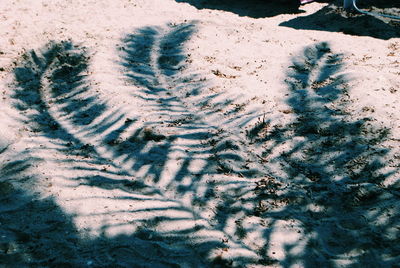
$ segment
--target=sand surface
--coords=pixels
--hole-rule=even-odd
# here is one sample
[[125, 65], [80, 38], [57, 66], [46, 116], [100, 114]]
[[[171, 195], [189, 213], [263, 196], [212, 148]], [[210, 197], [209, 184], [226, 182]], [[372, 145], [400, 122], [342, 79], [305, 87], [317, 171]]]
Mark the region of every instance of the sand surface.
[[[62, 0], [56, 1], [0, 0], [0, 267], [399, 267], [400, 259], [400, 21], [344, 12], [340, 5], [341, 1], [315, 2], [300, 7], [292, 1], [100, 0]], [[400, 15], [400, 6], [393, 1], [368, 1], [358, 5], [365, 10], [393, 15]]]

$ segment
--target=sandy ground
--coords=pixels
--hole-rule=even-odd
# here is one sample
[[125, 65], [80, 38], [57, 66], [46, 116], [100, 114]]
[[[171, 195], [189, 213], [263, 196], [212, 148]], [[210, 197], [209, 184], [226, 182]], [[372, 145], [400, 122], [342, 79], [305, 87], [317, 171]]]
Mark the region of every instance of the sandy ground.
[[[340, 1], [316, 2], [299, 7], [290, 1], [102, 0], [90, 1], [66, 0], [54, 1], [2, 0], [0, 4], [0, 218], [0, 267], [399, 267], [400, 259], [400, 168], [400, 22], [348, 13], [340, 9]], [[400, 6], [388, 1], [364, 1], [360, 7], [376, 12], [399, 15]]]

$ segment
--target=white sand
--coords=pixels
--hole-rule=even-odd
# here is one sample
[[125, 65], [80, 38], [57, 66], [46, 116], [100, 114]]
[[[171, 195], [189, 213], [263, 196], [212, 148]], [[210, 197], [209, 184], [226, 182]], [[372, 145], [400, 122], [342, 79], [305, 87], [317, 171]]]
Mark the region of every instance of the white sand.
[[312, 3], [301, 7], [297, 13], [280, 11], [285, 4], [204, 1], [204, 9], [198, 8], [201, 1], [145, 0], [47, 1], [3, 0], [0, 4], [0, 167], [0, 267], [307, 267], [368, 267], [393, 267], [400, 262], [399, 180], [400, 148], [400, 24], [364, 16], [347, 15], [334, 4]]

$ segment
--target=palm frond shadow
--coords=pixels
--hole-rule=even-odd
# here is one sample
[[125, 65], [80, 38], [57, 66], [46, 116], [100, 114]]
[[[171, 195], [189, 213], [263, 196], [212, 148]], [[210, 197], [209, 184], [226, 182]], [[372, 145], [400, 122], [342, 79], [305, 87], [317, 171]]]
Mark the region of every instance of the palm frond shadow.
[[[51, 140], [54, 144], [59, 145], [62, 151], [67, 151], [71, 154], [79, 154], [81, 150], [90, 153], [90, 145], [84, 144], [62, 125], [54, 113], [53, 106], [58, 105], [62, 106], [62, 112], [59, 116], [63, 118], [73, 117], [77, 118], [82, 117], [82, 121], [74, 120], [74, 123], [87, 124], [87, 120], [92, 121], [95, 115], [102, 112], [105, 106], [93, 103], [93, 99], [78, 98], [79, 94], [85, 93], [88, 89], [84, 81], [83, 73], [87, 67], [86, 55], [76, 51], [76, 47], [70, 42], [52, 43], [47, 45], [43, 52], [38, 54], [34, 51], [28, 53], [23, 56], [23, 64], [16, 68], [14, 72], [18, 87], [15, 91], [14, 98], [16, 101], [14, 106], [26, 115], [26, 123], [31, 126], [31, 132], [38, 133]], [[78, 112], [79, 108], [84, 109], [82, 113]], [[65, 103], [67, 98], [71, 102]], [[91, 114], [86, 113], [91, 110]]]
[[[342, 56], [332, 52], [328, 44], [322, 43], [305, 49], [302, 56], [295, 57], [286, 80], [290, 94], [287, 102], [290, 106], [295, 119], [292, 124], [282, 128], [270, 129], [257, 136], [257, 142], [265, 145], [264, 157], [268, 158], [269, 165], [280, 163], [281, 172], [276, 172], [273, 179], [278, 180], [281, 185], [286, 185], [286, 190], [279, 195], [271, 196], [269, 191], [272, 181], [267, 181], [259, 186], [259, 195], [264, 198], [260, 204], [258, 212], [262, 217], [271, 218], [277, 223], [290, 219], [302, 241], [297, 240], [293, 243], [286, 243], [283, 247], [285, 257], [279, 260], [284, 267], [300, 264], [310, 268], [319, 265], [328, 267], [338, 265], [340, 259], [352, 258], [348, 267], [369, 266], [391, 266], [399, 261], [399, 248], [395, 241], [399, 231], [394, 231], [399, 220], [398, 205], [398, 185], [387, 182], [399, 175], [398, 167], [387, 169], [387, 162], [390, 157], [390, 149], [383, 145], [390, 135], [390, 130], [373, 126], [371, 118], [353, 119], [347, 109], [351, 103], [346, 78], [342, 73]], [[283, 149], [281, 154], [274, 154], [275, 149], [284, 147], [289, 142], [289, 149]], [[265, 233], [266, 240], [270, 241], [274, 232], [268, 229]], [[268, 246], [263, 252], [268, 253]]]
[[[39, 174], [35, 174], [35, 170], [29, 168], [42, 160], [27, 157], [26, 152], [13, 156], [24, 160], [11, 162], [2, 166], [0, 170], [0, 189], [2, 206], [0, 208], [0, 230], [1, 238], [0, 263], [14, 267], [23, 267], [27, 265], [37, 267], [85, 267], [89, 266], [100, 267], [167, 267], [185, 265], [203, 266], [201, 259], [196, 262], [196, 256], [191, 256], [190, 245], [182, 242], [177, 248], [169, 238], [143, 228], [131, 235], [120, 235], [110, 238], [103, 234], [95, 238], [85, 239], [77, 230], [72, 216], [64, 212], [53, 197], [39, 197], [32, 184], [36, 184], [42, 179]], [[168, 247], [170, 242], [173, 247]]]
[[[71, 201], [107, 199], [95, 193], [97, 188], [106, 191], [122, 190], [123, 194], [112, 199], [118, 208], [112, 213], [129, 216], [130, 220], [126, 224], [109, 220], [114, 216], [95, 211], [80, 217], [107, 217], [98, 229], [101, 239], [113, 245], [126, 240], [132, 241], [123, 248], [129, 251], [136, 247], [156, 247], [157, 257], [144, 256], [125, 261], [132, 262], [145, 260], [151, 264], [170, 265], [174, 263], [195, 265], [199, 262], [206, 263], [214, 261], [219, 264], [226, 263], [220, 255], [229, 247], [232, 253], [226, 255], [230, 262], [253, 262], [258, 258], [252, 250], [225, 229], [229, 216], [222, 206], [213, 212], [215, 205], [208, 207], [218, 197], [233, 204], [235, 199], [227, 193], [217, 194], [217, 188], [224, 184], [223, 180], [212, 178], [217, 175], [227, 178], [237, 176], [226, 188], [237, 196], [246, 194], [252, 190], [253, 182], [246, 179], [264, 171], [244, 167], [245, 159], [235, 152], [244, 146], [238, 142], [240, 137], [232, 139], [228, 133], [200, 117], [224, 106], [227, 102], [214, 101], [211, 97], [205, 101], [213, 107], [205, 109], [203, 104], [190, 104], [188, 98], [202, 99], [201, 93], [203, 81], [194, 75], [183, 77], [181, 73], [185, 68], [184, 43], [194, 31], [194, 25], [185, 24], [141, 29], [134, 35], [130, 35], [124, 40], [127, 50], [121, 64], [127, 72], [127, 78], [138, 88], [131, 97], [145, 98], [149, 105], [145, 109], [143, 117], [131, 118], [119, 112], [111, 113], [106, 102], [95, 96], [85, 75], [89, 58], [84, 49], [69, 42], [51, 43], [39, 53], [32, 51], [24, 56], [20, 65], [14, 70], [18, 86], [15, 93], [15, 107], [25, 114], [32, 131], [41, 141], [46, 140], [47, 144], [43, 147], [39, 142], [30, 150], [33, 155], [46, 153], [48, 161], [58, 163], [60, 180], [67, 180], [71, 188], [90, 187], [93, 193], [88, 196], [76, 197]], [[130, 236], [117, 236], [107, 238], [109, 230], [129, 225], [132, 231]], [[229, 119], [230, 124], [244, 121], [256, 116], [249, 112], [245, 118], [235, 118], [233, 112]], [[179, 161], [179, 167], [170, 174], [166, 173], [168, 161]], [[88, 239], [79, 242], [95, 247], [98, 240]], [[92, 258], [100, 259], [104, 263], [114, 263], [95, 254]], [[180, 88], [185, 81], [191, 85], [183, 90], [172, 91]], [[68, 175], [71, 170], [79, 171], [80, 175]], [[62, 158], [52, 159], [51, 152]], [[177, 193], [170, 196], [164, 189]], [[122, 201], [129, 201], [129, 206], [122, 205]], [[140, 244], [131, 242], [139, 237]], [[211, 236], [203, 230], [213, 231]], [[68, 223], [68, 233], [73, 229]], [[187, 258], [191, 255], [201, 256], [194, 258]], [[144, 117], [146, 122], [139, 125]], [[163, 116], [170, 119], [162, 121]]]
[[[182, 46], [195, 30], [194, 25], [186, 25], [171, 26], [167, 29], [140, 29], [137, 34], [127, 36], [124, 40], [125, 53], [121, 65], [125, 67], [126, 75], [129, 82], [139, 87], [140, 90], [135, 92], [135, 96], [142, 98], [148, 103], [148, 118], [152, 118], [153, 113], [156, 120], [147, 120], [143, 134], [145, 138], [160, 141], [164, 140], [175, 141], [179, 139], [191, 141], [203, 141], [203, 145], [198, 146], [198, 142], [193, 142], [183, 149], [203, 157], [211, 154], [216, 155], [223, 151], [238, 147], [237, 141], [227, 141], [222, 130], [216, 125], [207, 120], [207, 116], [233, 102], [228, 100], [223, 102], [216, 100], [219, 95], [207, 96], [201, 95], [204, 79], [195, 74], [186, 75], [182, 74], [187, 67], [187, 56], [183, 54]], [[234, 119], [230, 118], [232, 124], [239, 124], [256, 116], [250, 113], [246, 116], [238, 116]], [[241, 158], [234, 154], [226, 153], [219, 158], [235, 161]], [[253, 171], [240, 170], [239, 172], [245, 176], [250, 176]], [[215, 172], [208, 166], [203, 168], [203, 172]], [[140, 133], [136, 132], [130, 140], [136, 140]], [[207, 148], [206, 143], [213, 143], [213, 149]], [[226, 168], [230, 172], [236, 173], [232, 168]], [[150, 134], [151, 130], [157, 133]], [[180, 181], [179, 177], [173, 179]], [[212, 161], [208, 164], [215, 165]], [[127, 148], [126, 143], [122, 147]], [[135, 148], [139, 147], [135, 144]]]
[[[87, 65], [87, 58], [81, 49], [68, 42], [61, 43], [51, 43], [39, 56], [33, 51], [26, 55], [21, 66], [15, 69], [15, 74], [18, 85], [15, 95], [16, 102], [15, 106], [26, 114], [27, 122], [32, 128], [32, 132], [37, 133], [37, 137], [44, 137], [48, 139], [47, 149], [38, 145], [29, 150], [34, 154], [47, 153], [53, 150], [58, 151], [64, 155], [66, 159], [59, 160], [47, 158], [60, 164], [59, 174], [65, 172], [61, 164], [67, 162], [87, 176], [70, 178], [78, 184], [107, 189], [121, 189], [127, 192], [140, 191], [142, 195], [151, 196], [158, 193], [153, 187], [149, 189], [139, 181], [117, 178], [125, 175], [125, 171], [120, 169], [115, 172], [108, 170], [101, 170], [103, 165], [110, 165], [110, 160], [102, 157], [93, 146], [85, 142], [85, 138], [73, 129], [75, 127], [92, 126], [97, 127], [97, 123], [91, 123], [99, 116], [106, 112], [103, 105], [98, 105], [99, 101], [86, 94], [89, 89], [81, 77]], [[54, 217], [64, 222], [52, 233], [58, 238], [57, 232], [65, 232], [73, 235], [66, 237], [69, 241], [65, 247], [59, 247], [47, 239], [36, 237], [29, 241], [13, 241], [18, 244], [24, 243], [20, 259], [25, 255], [34, 259], [25, 261], [32, 264], [48, 265], [60, 262], [60, 255], [62, 251], [75, 252], [79, 249], [106, 247], [107, 254], [117, 254], [120, 249], [133, 253], [134, 258], [123, 261], [124, 265], [134, 265], [138, 262], [148, 262], [152, 265], [171, 265], [179, 259], [179, 263], [186, 263], [181, 257], [192, 254], [184, 249], [190, 246], [183, 246], [179, 252], [173, 249], [169, 250], [162, 240], [169, 240], [143, 228], [138, 231], [137, 235], [127, 236], [122, 235], [108, 241], [105, 235], [96, 240], [82, 240], [76, 233], [76, 229], [68, 215], [58, 209], [51, 209]], [[108, 256], [108, 261], [99, 251], [95, 254], [85, 254], [95, 265], [114, 264], [121, 262]], [[50, 229], [53, 224], [48, 224], [45, 218], [41, 219], [40, 215], [34, 215], [41, 220], [27, 229], [27, 235], [37, 235], [40, 230], [36, 230], [36, 226], [43, 225]], [[75, 257], [70, 256], [66, 262], [82, 266], [82, 256], [78, 253]], [[53, 200], [30, 200], [39, 206], [43, 204], [58, 207]], [[21, 163], [9, 164], [4, 170], [4, 176], [16, 170], [14, 166], [22, 164], [27, 165], [25, 161]], [[53, 250], [53, 260], [47, 260], [49, 247]], [[22, 199], [27, 201], [32, 198], [28, 193], [22, 193]], [[168, 255], [164, 261], [155, 256], [162, 254]], [[37, 249], [31, 250], [29, 246], [33, 248], [42, 242], [44, 246]], [[15, 213], [26, 213], [23, 207]], [[138, 238], [146, 239], [146, 235], [150, 237], [146, 243]], [[110, 118], [104, 120], [111, 128]], [[24, 229], [20, 226], [11, 230]], [[74, 250], [70, 251], [68, 246], [73, 246]], [[142, 254], [136, 248], [143, 248]], [[93, 111], [87, 114], [89, 110], [94, 107]], [[33, 209], [31, 211], [42, 212]], [[74, 109], [69, 111], [70, 106]], [[86, 130], [84, 132], [93, 134]], [[68, 220], [63, 221], [67, 216]]]
[[[345, 79], [340, 72], [342, 66], [340, 55], [333, 54], [326, 43], [306, 49], [301, 57], [294, 59], [287, 79], [290, 95], [288, 102], [297, 120], [287, 127], [269, 129], [269, 120], [265, 118], [248, 133], [248, 137], [231, 130], [260, 116], [250, 110], [244, 115], [230, 111], [224, 118], [219, 115], [235, 100], [221, 101], [224, 96], [208, 96], [205, 92], [206, 82], [201, 76], [190, 71], [190, 58], [184, 46], [196, 29], [195, 23], [141, 28], [124, 38], [120, 65], [126, 80], [132, 87], [131, 97], [143, 100], [142, 113], [134, 117], [123, 113], [121, 107], [113, 108], [92, 89], [86, 75], [89, 57], [85, 49], [70, 42], [51, 43], [39, 53], [34, 51], [24, 55], [20, 66], [15, 69], [16, 82], [15, 105], [25, 115], [37, 142], [29, 151], [33, 158], [45, 157], [47, 162], [57, 163], [57, 179], [80, 194], [67, 201], [87, 204], [73, 213], [63, 211], [54, 199], [39, 200], [26, 191], [21, 193], [22, 199], [44, 207], [64, 222], [52, 231], [57, 238], [62, 231], [71, 235], [61, 238], [67, 248], [39, 236], [35, 228], [31, 231], [36, 237], [29, 242], [16, 240], [18, 245], [26, 243], [21, 250], [21, 262], [48, 265], [59, 262], [58, 258], [50, 260], [44, 253], [49, 248], [42, 246], [31, 249], [37, 241], [53, 246], [55, 251], [82, 252], [68, 258], [76, 266], [88, 265], [84, 260], [95, 266], [165, 266], [182, 265], [190, 266], [272, 264], [279, 261], [286, 266], [299, 262], [313, 267], [310, 256], [316, 256], [315, 261], [326, 264], [345, 253], [330, 241], [334, 231], [343, 239], [344, 230], [361, 226], [365, 236], [374, 234], [382, 229], [392, 232], [397, 214], [393, 211], [388, 224], [379, 226], [362, 222], [361, 216], [375, 222], [394, 201], [389, 201], [395, 189], [382, 187], [380, 183], [395, 174], [379, 172], [385, 165], [376, 155], [383, 157], [390, 152], [378, 147], [390, 133], [386, 130], [373, 131], [367, 120], [352, 121], [346, 113], [348, 102]], [[278, 223], [288, 219], [296, 221], [306, 243], [296, 256], [295, 244], [285, 244], [286, 258], [274, 260], [270, 252], [274, 235], [279, 229]], [[376, 214], [359, 215], [351, 206], [371, 206], [375, 201], [381, 204]], [[81, 237], [86, 227], [80, 223], [91, 219], [101, 219], [98, 225], [87, 231], [88, 238]], [[29, 215], [38, 217], [41, 228], [51, 228], [52, 224], [32, 210]], [[346, 253], [366, 246], [358, 244], [344, 249]], [[368, 254], [353, 257], [355, 264], [361, 263]], [[315, 253], [317, 245], [328, 249], [319, 255]], [[284, 144], [291, 144], [290, 149], [279, 152]], [[11, 234], [23, 226], [16, 222]], [[114, 207], [113, 211], [101, 209], [105, 205]], [[382, 252], [391, 254], [399, 249], [394, 248]], [[2, 170], [9, 175], [12, 166]], [[27, 213], [24, 207], [15, 213]], [[214, 123], [217, 117], [225, 122]], [[395, 263], [394, 257], [385, 263]], [[324, 219], [325, 225], [315, 223]], [[115, 234], [119, 230], [128, 235]], [[388, 237], [385, 245], [392, 242]], [[257, 154], [261, 147], [263, 155]]]

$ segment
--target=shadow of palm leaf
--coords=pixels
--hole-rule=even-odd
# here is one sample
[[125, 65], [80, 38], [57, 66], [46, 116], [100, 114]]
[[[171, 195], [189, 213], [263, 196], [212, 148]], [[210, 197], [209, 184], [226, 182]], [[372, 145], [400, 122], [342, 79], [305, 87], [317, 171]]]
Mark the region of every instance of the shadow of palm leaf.
[[[26, 114], [26, 123], [30, 125], [32, 133], [39, 133], [56, 144], [61, 146], [62, 150], [78, 154], [81, 149], [90, 149], [88, 145], [84, 144], [72, 134], [60, 122], [54, 113], [52, 107], [57, 104], [64, 105], [66, 101], [65, 94], [70, 102], [63, 106], [61, 117], [66, 116], [74, 116], [86, 118], [91, 121], [99, 113], [104, 109], [104, 105], [94, 104], [90, 98], [86, 99], [77, 99], [80, 93], [87, 91], [88, 89], [84, 84], [82, 72], [87, 69], [86, 55], [76, 51], [76, 47], [71, 42], [63, 42], [61, 43], [49, 43], [42, 53], [38, 55], [34, 50], [28, 53], [23, 56], [23, 64], [14, 71], [18, 87], [15, 92], [14, 97], [16, 100], [15, 107]], [[84, 109], [84, 116], [77, 112], [78, 105]], [[86, 113], [89, 110], [96, 110], [89, 119]], [[83, 124], [87, 123], [86, 119], [82, 121], [75, 121]]]
[[77, 231], [73, 216], [66, 213], [62, 210], [54, 197], [41, 197], [40, 190], [33, 184], [40, 184], [40, 175], [35, 173], [34, 166], [43, 160], [27, 157], [26, 153], [14, 155], [13, 158], [19, 158], [24, 160], [10, 162], [0, 167], [0, 191], [1, 195], [0, 200], [2, 204], [0, 208], [0, 262], [8, 267], [117, 267], [171, 267], [183, 265], [187, 266], [194, 265], [200, 267], [204, 265], [200, 259], [196, 261], [196, 256], [191, 256], [190, 245], [182, 242], [178, 246], [169, 238], [143, 228], [131, 235], [119, 235], [112, 238], [105, 235], [100, 235], [95, 238], [85, 238]]
[[[333, 53], [326, 42], [305, 49], [302, 56], [294, 57], [286, 82], [290, 91], [290, 96], [287, 102], [290, 106], [294, 121], [286, 127], [271, 129], [260, 131], [262, 127], [268, 128], [268, 125], [260, 123], [255, 129], [254, 134], [257, 141], [265, 146], [264, 156], [268, 158], [268, 165], [280, 164], [275, 176], [259, 185], [258, 189], [260, 197], [264, 197], [259, 206], [258, 213], [263, 217], [274, 219], [275, 225], [290, 223], [290, 229], [285, 231], [295, 237], [295, 242], [285, 242], [282, 247], [284, 254], [277, 256], [283, 266], [301, 265], [305, 267], [314, 267], [318, 265], [334, 267], [344, 262], [350, 267], [369, 266], [382, 266], [389, 267], [399, 262], [399, 248], [395, 241], [398, 236], [399, 209], [398, 188], [395, 177], [399, 175], [398, 165], [388, 169], [387, 162], [391, 157], [390, 150], [385, 143], [389, 137], [389, 129], [375, 127], [371, 118], [354, 119], [348, 111], [348, 107], [351, 103], [347, 81], [342, 71], [342, 56]], [[278, 195], [271, 195], [270, 191], [273, 180], [277, 180], [281, 186], [285, 185], [285, 190]], [[269, 229], [265, 234], [266, 240], [273, 244], [276, 234]], [[265, 254], [271, 251], [267, 244]]]
[[[384, 245], [392, 245], [396, 232], [396, 189], [386, 183], [398, 170], [385, 171], [382, 157], [389, 155], [389, 150], [380, 147], [390, 133], [386, 130], [374, 129], [368, 120], [352, 120], [346, 112], [349, 101], [345, 77], [341, 73], [342, 64], [340, 55], [333, 54], [326, 43], [306, 49], [301, 57], [294, 59], [287, 80], [291, 95], [288, 101], [296, 120], [287, 127], [269, 129], [269, 121], [264, 119], [245, 135], [236, 130], [259, 116], [255, 111], [221, 113], [236, 100], [217, 95], [209, 96], [206, 91], [206, 80], [189, 69], [190, 58], [184, 46], [196, 30], [195, 23], [184, 24], [142, 28], [124, 38], [120, 65], [126, 80], [132, 88], [131, 98], [142, 100], [141, 114], [133, 117], [124, 113], [122, 107], [114, 108], [94, 92], [86, 75], [89, 57], [85, 49], [68, 42], [52, 43], [39, 53], [32, 51], [24, 56], [21, 65], [14, 70], [18, 86], [15, 93], [16, 107], [24, 113], [31, 128], [34, 143], [28, 151], [33, 156], [55, 164], [54, 182], [60, 185], [57, 201], [48, 199], [55, 217], [66, 218], [61, 232], [74, 233], [67, 245], [76, 244], [84, 259], [96, 266], [118, 265], [122, 267], [142, 265], [151, 267], [181, 265], [191, 266], [273, 264], [279, 260], [284, 267], [298, 262], [310, 267], [318, 263], [333, 265], [346, 254], [351, 254], [354, 266], [370, 260], [373, 253], [379, 256], [378, 264], [396, 263], [397, 248], [383, 249]], [[275, 256], [269, 252], [282, 230], [280, 223], [288, 221], [297, 226], [295, 238], [306, 242], [283, 244], [284, 256]], [[37, 254], [29, 248], [24, 249], [36, 262], [47, 265], [59, 260], [48, 260], [43, 254], [47, 248], [39, 246]], [[367, 238], [351, 245], [349, 238], [372, 236], [381, 231], [389, 234], [378, 244], [372, 244]], [[74, 211], [63, 211], [54, 204], [67, 203]], [[84, 266], [82, 258], [71, 256], [74, 264]], [[387, 215], [387, 222], [377, 224], [381, 215]], [[380, 249], [374, 252], [366, 250], [367, 245]], [[362, 214], [356, 206], [372, 212]], [[25, 201], [33, 198], [26, 190]], [[9, 174], [13, 167], [7, 167], [4, 172]], [[347, 246], [335, 244], [334, 238]], [[94, 226], [84, 225], [87, 220]], [[34, 201], [41, 207], [42, 201]], [[261, 148], [263, 155], [256, 154]]]
[[[160, 193], [153, 187], [144, 186], [141, 182], [118, 178], [129, 172], [114, 166], [116, 172], [101, 169], [105, 165], [110, 165], [110, 160], [101, 156], [95, 147], [86, 143], [85, 134], [91, 128], [98, 127], [97, 123], [93, 121], [103, 114], [105, 106], [93, 103], [100, 101], [85, 93], [89, 90], [82, 76], [87, 66], [87, 58], [80, 48], [75, 46], [71, 43], [51, 43], [39, 56], [33, 51], [24, 56], [24, 60], [21, 66], [15, 69], [15, 74], [18, 85], [15, 95], [16, 107], [26, 113], [27, 122], [32, 128], [32, 132], [37, 133], [37, 139], [46, 138], [48, 142], [44, 148], [40, 144], [34, 145], [30, 150], [33, 154], [37, 154], [46, 160], [56, 162], [59, 166], [58, 173], [62, 174], [69, 170], [62, 167], [67, 163], [82, 174], [89, 174], [82, 177], [71, 177], [67, 174], [58, 177], [71, 180], [76, 183], [73, 187], [85, 185], [106, 189], [121, 189], [126, 192], [139, 192], [143, 195], [135, 200], [143, 201], [147, 195], [149, 200], [158, 200], [152, 196]], [[135, 264], [136, 262], [151, 263], [151, 265], [171, 265], [176, 262], [187, 263], [181, 258], [193, 254], [185, 250], [190, 246], [182, 246], [179, 251], [168, 247], [166, 241], [170, 238], [159, 235], [143, 227], [131, 236], [121, 235], [108, 240], [104, 234], [99, 240], [84, 240], [74, 237], [75, 242], [79, 240], [78, 248], [103, 246], [109, 254], [120, 250], [129, 252], [134, 250], [133, 258], [122, 261], [116, 260], [108, 256], [108, 260], [104, 260], [104, 256], [88, 254], [88, 258], [103, 261], [91, 261], [97, 265], [109, 263], [113, 264], [124, 263], [124, 265]], [[26, 250], [26, 254], [37, 260], [27, 260], [27, 263], [37, 263], [50, 264], [54, 261], [59, 262], [58, 253], [52, 256], [58, 260], [47, 260], [45, 252], [49, 247], [55, 246], [47, 240], [43, 241], [39, 238], [33, 240], [32, 244], [44, 242], [50, 244], [33, 251]], [[75, 233], [77, 228], [66, 223], [60, 227], [62, 232]], [[43, 157], [43, 153], [51, 153], [58, 150], [63, 156], [63, 160], [52, 159], [52, 155]], [[55, 215], [63, 213], [64, 217], [59, 217], [60, 221], [69, 215], [57, 210], [52, 210]], [[77, 258], [72, 258], [66, 262], [75, 264], [81, 260]], [[13, 171], [12, 167], [6, 167], [4, 175]], [[110, 129], [118, 120], [111, 123], [106, 119]], [[130, 241], [130, 245], [125, 245], [120, 241]], [[144, 253], [138, 253], [137, 248], [142, 248]], [[168, 206], [163, 206], [160, 210], [168, 210]], [[43, 201], [32, 201], [40, 205]], [[161, 256], [165, 256], [163, 260], [156, 260]], [[135, 209], [126, 212], [134, 214]], [[30, 230], [35, 233], [35, 225]], [[31, 198], [27, 195], [23, 200]], [[147, 234], [147, 244], [142, 239], [146, 239]], [[69, 249], [63, 247], [60, 251]], [[93, 196], [87, 200], [97, 198]], [[40, 220], [36, 225], [41, 225]], [[190, 258], [193, 262], [196, 258]], [[16, 162], [13, 166], [20, 164]]]
[[[148, 105], [143, 107], [143, 117], [131, 118], [116, 110], [110, 112], [107, 103], [94, 95], [85, 76], [89, 58], [84, 49], [69, 42], [52, 43], [39, 53], [32, 51], [24, 56], [21, 65], [14, 70], [18, 87], [15, 93], [16, 107], [24, 113], [37, 141], [30, 150], [33, 155], [39, 155], [57, 166], [55, 182], [68, 192], [67, 187], [83, 192], [66, 200], [71, 204], [77, 203], [79, 207], [73, 212], [64, 213], [73, 219], [76, 227], [66, 226], [69, 231], [85, 229], [80, 222], [101, 217], [101, 222], [91, 230], [85, 230], [90, 234], [96, 232], [100, 240], [79, 240], [81, 245], [85, 244], [95, 247], [99, 243], [103, 246], [102, 251], [112, 250], [105, 243], [115, 244], [127, 240], [128, 245], [121, 246], [121, 250], [131, 251], [137, 246], [155, 254], [124, 259], [126, 263], [145, 260], [153, 265], [185, 264], [198, 266], [202, 263], [215, 262], [217, 266], [229, 263], [250, 263], [259, 259], [253, 250], [236, 238], [235, 231], [225, 231], [228, 221], [241, 213], [235, 200], [240, 196], [248, 195], [254, 188], [254, 179], [247, 179], [263, 173], [262, 169], [247, 166], [248, 159], [237, 153], [245, 146], [240, 137], [231, 137], [232, 133], [220, 128], [209, 119], [216, 110], [223, 108], [229, 102], [216, 100], [217, 95], [205, 99], [202, 93], [204, 81], [194, 74], [185, 76], [181, 73], [187, 68], [184, 44], [194, 32], [195, 26], [191, 24], [139, 29], [137, 33], [124, 39], [126, 52], [121, 63], [129, 80], [136, 87], [132, 96], [144, 99]], [[226, 125], [244, 124], [256, 115], [250, 110], [244, 117], [230, 113]], [[111, 200], [115, 207], [112, 213], [103, 211], [102, 204]], [[115, 263], [101, 256], [88, 254], [104, 263]], [[116, 235], [114, 230], [122, 229], [131, 235]], [[96, 208], [82, 207], [82, 201], [86, 204], [96, 202]], [[62, 192], [58, 199], [62, 201]], [[232, 205], [236, 208], [225, 207]]]
[[[187, 140], [192, 143], [186, 150], [202, 156], [213, 154], [216, 155], [221, 152], [239, 148], [238, 141], [228, 140], [224, 135], [224, 130], [220, 129], [217, 124], [210, 123], [207, 117], [234, 101], [213, 101], [221, 96], [215, 95], [209, 97], [201, 94], [205, 83], [204, 79], [195, 74], [184, 75], [183, 71], [187, 68], [187, 56], [183, 54], [183, 45], [194, 32], [194, 25], [186, 24], [185, 25], [169, 26], [170, 29], [154, 28], [140, 29], [137, 34], [127, 36], [124, 40], [125, 53], [122, 64], [127, 72], [126, 77], [132, 84], [138, 86], [140, 90], [135, 91], [134, 95], [145, 100], [148, 104], [148, 118], [154, 117], [155, 121], [147, 120], [145, 127], [148, 132], [154, 131], [159, 133], [143, 133], [148, 139], [152, 138], [156, 141], [167, 140], [174, 141], [178, 139]], [[235, 115], [236, 119], [230, 118], [230, 124], [237, 124], [242, 125], [247, 121], [255, 117], [254, 112], [241, 116]], [[234, 153], [226, 153], [219, 158], [231, 161], [242, 160]], [[239, 172], [245, 176], [251, 176], [255, 171], [239, 169], [235, 174]], [[205, 144], [212, 143], [213, 149], [200, 145], [195, 141], [201, 141]], [[233, 168], [224, 168], [220, 162], [221, 169], [225, 169], [229, 172], [235, 172]], [[211, 166], [202, 168], [206, 172], [213, 172]], [[135, 140], [141, 134], [136, 132], [130, 140]], [[215, 161], [211, 161], [207, 164], [215, 165]]]
[[[250, 191], [253, 187], [252, 182], [245, 179], [264, 172], [257, 169], [243, 168], [245, 161], [237, 152], [245, 146], [237, 141], [241, 138], [233, 138], [208, 120], [208, 116], [227, 103], [215, 101], [218, 96], [206, 98], [203, 92], [204, 80], [194, 73], [185, 74], [188, 60], [183, 45], [194, 32], [196, 26], [189, 24], [163, 27], [149, 27], [142, 29], [124, 39], [124, 51], [121, 64], [129, 82], [138, 88], [131, 95], [147, 101], [142, 110], [147, 116], [143, 127], [136, 131], [124, 141], [114, 142], [121, 138], [114, 135], [111, 144], [116, 144], [117, 151], [124, 151], [130, 156], [126, 159], [144, 159], [134, 163], [130, 168], [137, 173], [146, 164], [150, 166], [141, 178], [150, 178], [148, 182], [158, 189], [174, 190], [174, 198], [182, 201], [192, 214], [193, 219], [199, 222], [207, 222], [208, 227], [200, 224], [183, 232], [195, 236], [204, 228], [213, 230], [219, 238], [212, 243], [214, 248], [228, 248], [222, 242], [226, 237], [230, 237], [231, 249], [236, 250], [241, 247], [248, 251], [245, 245], [236, 240], [229, 234], [223, 231], [230, 216], [220, 210], [211, 212], [216, 215], [213, 220], [203, 216], [211, 211], [206, 205], [217, 195], [212, 189], [224, 184], [224, 180], [212, 179], [213, 183], [209, 181], [212, 176], [221, 175], [243, 177], [230, 185], [232, 191], [236, 191], [236, 196]], [[244, 122], [255, 115], [250, 113], [242, 118], [228, 118], [234, 124], [241, 120]], [[171, 218], [157, 216], [156, 221], [159, 226]], [[168, 175], [171, 161], [179, 165]], [[197, 245], [200, 251], [212, 249], [207, 245]], [[204, 102], [213, 103], [212, 108], [205, 108]], [[240, 256], [231, 255], [231, 259], [241, 260]], [[215, 222], [214, 226], [209, 225], [211, 221]], [[229, 168], [223, 165], [229, 162]]]

